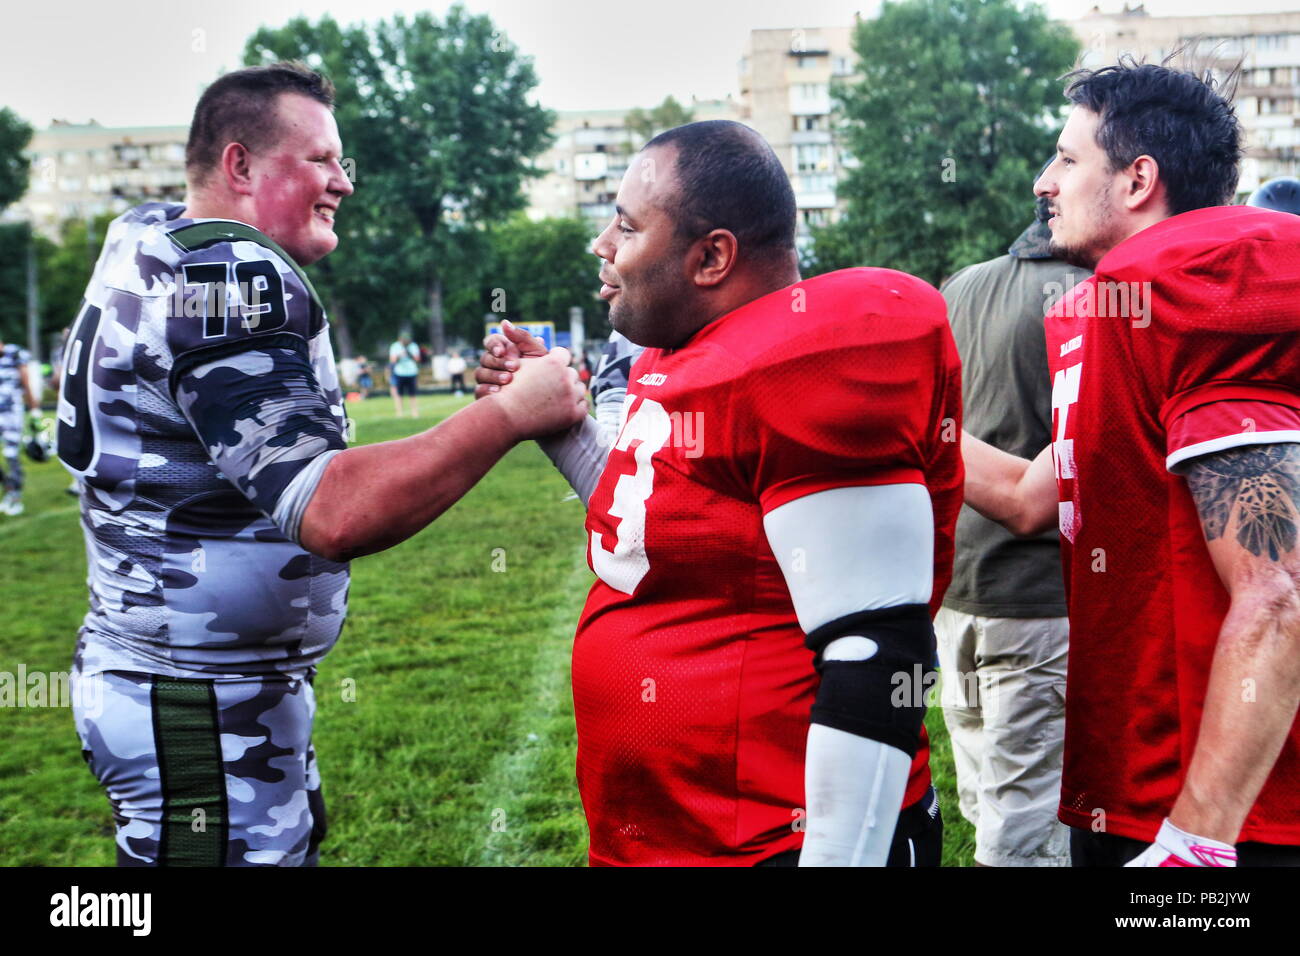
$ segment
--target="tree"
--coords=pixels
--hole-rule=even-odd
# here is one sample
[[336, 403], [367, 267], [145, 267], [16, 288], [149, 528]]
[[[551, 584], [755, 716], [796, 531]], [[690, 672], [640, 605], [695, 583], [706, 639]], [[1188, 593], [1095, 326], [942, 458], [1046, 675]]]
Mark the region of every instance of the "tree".
[[39, 276], [40, 332], [44, 340], [72, 324], [91, 276], [109, 226], [117, 214], [107, 210], [88, 223], [85, 219], [70, 219], [62, 222], [57, 244], [39, 235], [35, 241]]
[[[327, 17], [316, 26], [300, 18], [277, 30], [260, 30], [245, 45], [245, 63], [258, 64], [294, 56], [326, 70], [339, 90], [338, 121], [345, 148], [354, 160], [356, 192], [340, 209], [340, 252], [320, 267], [336, 312], [342, 302], [351, 325], [367, 313], [367, 324], [380, 318], [392, 328], [412, 315], [400, 306], [413, 291], [417, 308], [427, 318], [431, 348], [444, 350], [443, 297], [476, 267], [470, 252], [482, 244], [475, 231], [524, 207], [523, 180], [533, 173], [527, 161], [548, 146], [553, 114], [527, 100], [537, 81], [532, 65], [486, 16], [474, 16], [457, 4], [441, 23], [429, 14], [343, 28]], [[365, 294], [378, 282], [389, 292], [387, 314], [376, 315], [377, 304]]]
[[853, 265], [885, 266], [907, 271], [936, 284], [959, 267], [1001, 254], [1033, 215], [1031, 184], [1042, 163], [1052, 155], [1065, 103], [1058, 77], [1073, 65], [1080, 48], [1066, 26], [1049, 22], [1041, 6], [1019, 7], [1014, 0], [909, 0], [884, 4], [877, 19], [860, 22], [854, 38], [859, 78], [835, 88], [851, 168], [837, 191], [848, 203], [841, 222], [815, 231], [812, 255], [805, 263], [810, 274]]
[[[23, 341], [26, 337], [27, 298], [24, 291], [27, 287], [27, 266], [32, 240], [31, 227], [25, 223], [0, 224], [0, 287], [6, 291], [0, 298], [0, 341]], [[25, 151], [32, 135], [32, 128], [8, 107], [0, 110], [0, 211], [19, 199], [28, 188], [30, 160]]]
[[568, 327], [570, 307], [582, 307], [589, 327], [602, 325], [604, 308], [597, 298], [599, 261], [591, 252], [591, 228], [579, 219], [552, 218], [534, 222], [521, 214], [487, 231], [487, 252], [476, 296], [456, 308], [456, 330], [472, 342], [483, 336], [484, 315], [521, 321], [554, 321], [559, 329]]
[[0, 289], [4, 290], [0, 298], [0, 342], [26, 342], [27, 302], [25, 291], [27, 284], [27, 262], [32, 239], [32, 231], [29, 224], [24, 222], [0, 223]]
[[663, 131], [692, 121], [693, 113], [681, 105], [670, 94], [659, 105], [647, 111], [636, 106], [625, 115], [624, 125], [644, 142]]
[[19, 199], [27, 190], [29, 179], [30, 160], [25, 151], [32, 136], [32, 128], [8, 107], [0, 109], [0, 211]]
[[26, 262], [29, 248], [34, 248], [39, 290], [38, 338], [45, 343], [73, 322], [93, 270], [108, 225], [116, 215], [105, 211], [88, 224], [85, 219], [68, 219], [61, 224], [59, 241], [55, 242], [33, 232], [28, 223], [0, 224], [0, 287], [8, 291], [0, 299], [0, 340], [22, 342], [27, 341]]
[[367, 32], [360, 27], [344, 28], [327, 15], [314, 24], [299, 16], [279, 29], [261, 28], [247, 41], [244, 58], [248, 66], [295, 58], [328, 75], [336, 87], [336, 116], [346, 156], [345, 165], [358, 191], [344, 201], [335, 224], [340, 249], [307, 269], [329, 312], [332, 332], [340, 355], [355, 355], [355, 342], [372, 343], [391, 340], [399, 327], [417, 317], [419, 289], [411, 280], [408, 240], [414, 230], [400, 209], [387, 209], [363, 180], [361, 171], [376, 168], [384, 160], [375, 143], [366, 136], [367, 120], [357, 82], [371, 56]]

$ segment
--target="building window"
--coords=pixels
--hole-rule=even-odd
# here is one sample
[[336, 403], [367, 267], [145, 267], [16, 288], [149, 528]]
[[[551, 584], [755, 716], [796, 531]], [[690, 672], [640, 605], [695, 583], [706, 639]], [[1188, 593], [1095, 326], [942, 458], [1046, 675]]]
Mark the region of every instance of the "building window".
[[832, 192], [834, 188], [836, 178], [831, 174], [798, 175], [798, 191], [804, 193]]
[[801, 173], [826, 171], [830, 169], [831, 159], [831, 153], [830, 146], [826, 144], [800, 144], [795, 147], [795, 154], [797, 171]]

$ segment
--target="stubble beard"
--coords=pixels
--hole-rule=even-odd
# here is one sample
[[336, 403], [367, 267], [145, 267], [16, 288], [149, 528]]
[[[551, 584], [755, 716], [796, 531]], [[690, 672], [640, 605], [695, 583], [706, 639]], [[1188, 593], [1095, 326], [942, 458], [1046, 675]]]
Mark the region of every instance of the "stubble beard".
[[1049, 251], [1053, 257], [1075, 266], [1094, 272], [1098, 263], [1119, 241], [1110, 203], [1110, 182], [1095, 197], [1091, 212], [1092, 232], [1082, 241], [1072, 244], [1060, 242], [1054, 234], [1049, 243]]
[[680, 310], [686, 306], [685, 289], [676, 289], [673, 284], [674, 271], [679, 264], [677, 249], [672, 254], [656, 262], [634, 285], [631, 296], [627, 285], [621, 286], [615, 303], [611, 306], [610, 317], [611, 325], [634, 345], [655, 348], [672, 348], [679, 344], [675, 339], [674, 320]]

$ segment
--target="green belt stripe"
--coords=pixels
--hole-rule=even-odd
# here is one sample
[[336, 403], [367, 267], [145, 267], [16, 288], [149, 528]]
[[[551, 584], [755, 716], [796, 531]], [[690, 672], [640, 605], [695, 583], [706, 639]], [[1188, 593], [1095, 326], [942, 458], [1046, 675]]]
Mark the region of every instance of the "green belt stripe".
[[214, 691], [210, 681], [154, 678], [152, 696], [157, 751], [164, 800], [159, 864], [166, 866], [224, 866], [226, 821], [225, 785]]

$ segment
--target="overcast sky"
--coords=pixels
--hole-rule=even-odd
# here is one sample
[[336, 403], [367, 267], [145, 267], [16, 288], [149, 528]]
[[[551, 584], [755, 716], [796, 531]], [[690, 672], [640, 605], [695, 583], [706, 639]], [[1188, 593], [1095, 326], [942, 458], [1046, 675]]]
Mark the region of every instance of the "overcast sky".
[[[441, 14], [451, 5], [445, 0], [410, 3], [381, 0], [223, 0], [219, 3], [196, 0], [30, 0], [7, 7], [0, 39], [0, 106], [9, 106], [39, 128], [55, 117], [82, 123], [89, 118], [111, 126], [187, 124], [199, 91], [222, 71], [239, 67], [244, 40], [260, 25], [278, 26], [300, 13], [314, 19], [327, 12], [343, 23], [425, 9]], [[488, 14], [523, 51], [533, 57], [540, 81], [537, 97], [546, 106], [558, 109], [607, 108], [654, 105], [665, 96], [713, 98], [737, 93], [737, 66], [748, 30], [851, 24], [855, 10], [871, 16], [878, 0], [662, 0], [623, 4], [606, 0], [466, 0], [468, 9]], [[1205, 14], [1223, 11], [1223, 0], [1147, 0], [1152, 15]], [[1236, 0], [1232, 12], [1268, 12], [1300, 9], [1300, 0]], [[1096, 0], [1049, 0], [1048, 9], [1057, 18], [1070, 18], [1084, 14]], [[1103, 11], [1119, 10], [1122, 0], [1102, 0]]]

